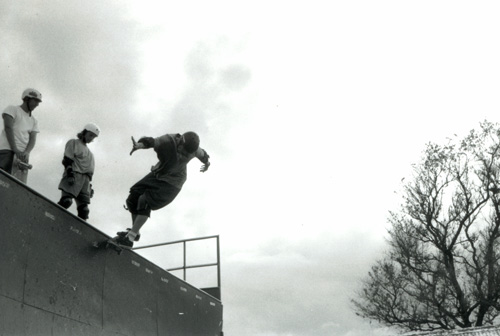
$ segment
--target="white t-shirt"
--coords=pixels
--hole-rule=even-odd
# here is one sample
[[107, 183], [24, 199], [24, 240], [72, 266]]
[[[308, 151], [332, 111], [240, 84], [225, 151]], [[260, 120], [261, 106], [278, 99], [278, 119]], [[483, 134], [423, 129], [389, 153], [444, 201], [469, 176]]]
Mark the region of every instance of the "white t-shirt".
[[87, 146], [79, 139], [71, 139], [66, 143], [64, 155], [74, 161], [73, 162], [72, 167], [74, 171], [83, 174], [88, 174], [92, 176], [94, 172], [95, 167], [94, 158], [92, 153]]
[[38, 125], [38, 121], [32, 116], [27, 113], [19, 106], [9, 106], [2, 112], [2, 126], [0, 136], [0, 150], [12, 150], [6, 136], [5, 128], [3, 124], [3, 114], [6, 114], [12, 117], [14, 120], [13, 130], [16, 146], [18, 150], [23, 151], [25, 150], [27, 146], [29, 141], [30, 133], [39, 133]]

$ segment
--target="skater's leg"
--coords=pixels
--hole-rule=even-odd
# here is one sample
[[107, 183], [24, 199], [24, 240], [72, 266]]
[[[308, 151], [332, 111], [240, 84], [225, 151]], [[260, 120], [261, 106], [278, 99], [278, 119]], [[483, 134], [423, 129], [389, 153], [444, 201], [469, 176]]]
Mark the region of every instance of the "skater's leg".
[[144, 224], [145, 224], [149, 217], [144, 215], [136, 215], [134, 220], [132, 229], [128, 232], [126, 236], [130, 241], [134, 241], [140, 230]]
[[136, 205], [137, 212], [132, 213], [132, 218], [133, 222], [132, 225], [132, 229], [128, 232], [126, 236], [130, 241], [134, 241], [142, 227], [149, 218], [150, 209], [148, 205], [146, 200], [146, 196], [143, 194], [137, 198], [137, 207]]
[[140, 230], [150, 216], [152, 210], [157, 210], [166, 206], [172, 202], [180, 191], [180, 189], [166, 182], [157, 179], [154, 175], [150, 173], [145, 178], [134, 185], [131, 189], [126, 202], [128, 210], [132, 213], [132, 229], [127, 233], [126, 237], [131, 241], [138, 235]]
[[59, 200], [58, 204], [64, 208], [67, 209], [71, 206], [73, 202], [72, 197], [70, 194], [63, 191], [62, 191], [61, 195], [61, 199]]
[[89, 212], [88, 204], [84, 203], [79, 205], [78, 205], [77, 209], [78, 215], [78, 217], [82, 218], [83, 220], [87, 220], [89, 217]]

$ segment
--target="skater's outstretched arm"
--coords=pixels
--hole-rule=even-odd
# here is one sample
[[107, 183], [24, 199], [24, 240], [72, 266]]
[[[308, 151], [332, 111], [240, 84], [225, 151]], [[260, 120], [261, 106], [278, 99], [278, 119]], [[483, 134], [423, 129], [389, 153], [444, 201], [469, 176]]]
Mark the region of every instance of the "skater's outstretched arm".
[[204, 149], [200, 148], [199, 148], [196, 153], [195, 155], [203, 164], [200, 169], [200, 172], [206, 172], [208, 169], [210, 165], [209, 158], [210, 158], [208, 154]]
[[139, 149], [145, 149], [154, 147], [154, 139], [150, 137], [143, 137], [136, 142], [133, 136], [131, 138], [133, 146], [132, 150], [131, 150], [130, 154], [131, 156], [133, 152]]

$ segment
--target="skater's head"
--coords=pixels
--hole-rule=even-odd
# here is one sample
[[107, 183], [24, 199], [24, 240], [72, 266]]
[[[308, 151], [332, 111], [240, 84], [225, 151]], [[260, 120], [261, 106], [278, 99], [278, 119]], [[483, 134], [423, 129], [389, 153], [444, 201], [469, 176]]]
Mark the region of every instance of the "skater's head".
[[23, 103], [22, 107], [30, 113], [38, 106], [41, 101], [42, 103], [42, 97], [41, 93], [37, 90], [30, 88], [23, 90], [22, 97]]
[[86, 125], [82, 131], [82, 132], [78, 133], [77, 136], [79, 139], [85, 143], [89, 143], [93, 141], [100, 134], [100, 130], [98, 126], [94, 123], [90, 123]]
[[189, 131], [191, 132], [187, 132], [182, 135], [181, 140], [179, 144], [180, 149], [183, 150], [189, 154], [196, 152], [196, 151], [199, 147], [200, 141], [199, 136], [194, 132]]

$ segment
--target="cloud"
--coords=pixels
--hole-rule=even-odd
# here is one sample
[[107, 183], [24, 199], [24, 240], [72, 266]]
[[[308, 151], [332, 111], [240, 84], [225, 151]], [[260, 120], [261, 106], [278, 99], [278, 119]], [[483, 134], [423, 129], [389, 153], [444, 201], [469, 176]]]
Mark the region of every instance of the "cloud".
[[[370, 328], [361, 320], [355, 317], [349, 307], [352, 293], [359, 284], [352, 279], [359, 279], [381, 251], [377, 239], [369, 240], [363, 239], [356, 233], [345, 235], [338, 235], [321, 233], [309, 238], [293, 240], [276, 238], [267, 240], [260, 238], [261, 245], [224, 259], [224, 280], [222, 293], [227, 324], [238, 316], [244, 316], [253, 323], [239, 327], [239, 335], [255, 335], [260, 330], [267, 330], [269, 335], [342, 335], [350, 330], [358, 330], [360, 335], [371, 335]], [[246, 302], [241, 306], [236, 302]], [[363, 247], [355, 248], [362, 243]], [[230, 296], [224, 295], [228, 291]]]
[[225, 147], [224, 144], [228, 143], [229, 132], [238, 122], [244, 111], [235, 108], [235, 103], [231, 100], [232, 96], [237, 95], [249, 85], [251, 80], [251, 72], [248, 66], [240, 63], [236, 60], [227, 62], [227, 58], [233, 57], [234, 48], [231, 41], [223, 39], [217, 39], [213, 41], [199, 41], [187, 55], [184, 66], [187, 81], [184, 90], [166, 115], [166, 124], [174, 126], [181, 130], [195, 130], [205, 137], [207, 143], [216, 142], [217, 147]]

